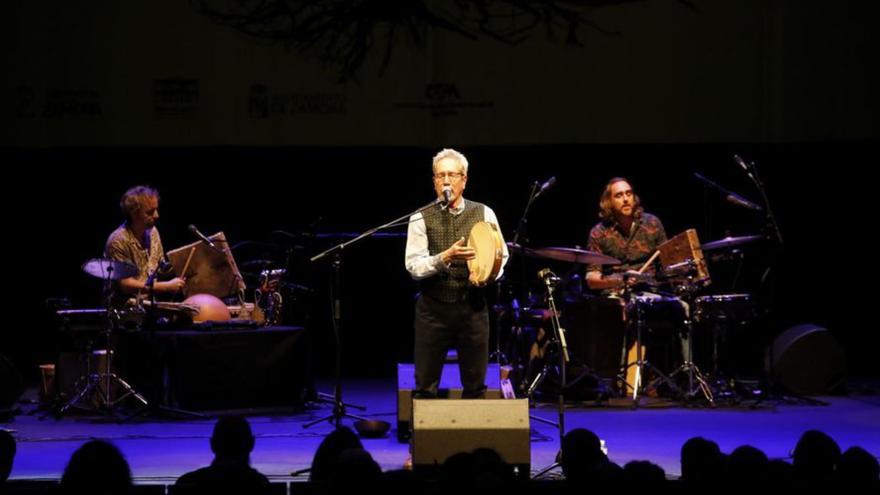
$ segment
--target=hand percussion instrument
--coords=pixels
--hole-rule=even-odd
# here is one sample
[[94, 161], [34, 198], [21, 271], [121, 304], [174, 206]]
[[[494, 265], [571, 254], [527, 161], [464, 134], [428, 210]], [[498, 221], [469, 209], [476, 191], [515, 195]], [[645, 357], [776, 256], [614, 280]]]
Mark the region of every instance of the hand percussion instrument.
[[496, 279], [502, 266], [503, 256], [503, 239], [496, 225], [483, 221], [475, 224], [472, 228], [467, 245], [474, 249], [476, 256], [473, 260], [466, 261], [470, 272], [469, 279], [474, 285], [483, 285]]

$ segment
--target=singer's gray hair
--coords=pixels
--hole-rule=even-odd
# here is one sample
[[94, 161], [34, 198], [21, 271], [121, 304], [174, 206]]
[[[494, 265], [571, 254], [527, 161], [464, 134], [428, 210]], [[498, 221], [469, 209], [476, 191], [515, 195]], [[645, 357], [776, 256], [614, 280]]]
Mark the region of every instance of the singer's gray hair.
[[120, 207], [124, 215], [129, 219], [144, 205], [148, 197], [152, 197], [159, 198], [159, 194], [157, 190], [149, 186], [140, 185], [131, 188], [124, 193], [120, 201]]
[[463, 172], [466, 176], [468, 172], [468, 159], [461, 153], [453, 149], [447, 148], [443, 149], [434, 156], [432, 164], [432, 170], [436, 171], [436, 166], [438, 162], [446, 158], [452, 158], [458, 161], [461, 165], [463, 169]]

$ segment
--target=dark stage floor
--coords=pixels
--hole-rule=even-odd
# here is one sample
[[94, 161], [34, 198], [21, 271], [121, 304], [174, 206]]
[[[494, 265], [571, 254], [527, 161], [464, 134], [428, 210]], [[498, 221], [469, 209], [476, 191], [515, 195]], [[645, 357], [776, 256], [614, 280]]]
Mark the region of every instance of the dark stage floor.
[[[670, 478], [679, 476], [679, 448], [686, 439], [698, 435], [714, 439], [726, 453], [744, 443], [763, 449], [772, 458], [786, 458], [802, 433], [809, 429], [820, 429], [830, 434], [844, 449], [858, 444], [877, 456], [880, 451], [880, 396], [875, 392], [827, 398], [828, 406], [806, 405], [802, 403], [767, 402], [757, 408], [739, 407], [698, 408], [654, 407], [635, 410], [624, 407], [568, 407], [566, 414], [566, 429], [582, 427], [595, 431], [606, 443], [611, 460], [621, 464], [637, 459], [647, 459], [662, 466]], [[0, 427], [15, 430], [19, 447], [11, 479], [59, 479], [73, 450], [87, 440], [97, 438], [109, 440], [118, 445], [128, 459], [137, 483], [171, 483], [182, 473], [210, 463], [209, 441], [214, 420], [194, 420], [141, 419], [123, 424], [70, 416], [60, 419], [38, 419], [38, 415], [22, 414]], [[330, 413], [329, 405], [317, 405], [302, 413], [254, 411], [248, 413], [257, 441], [252, 457], [253, 466], [277, 481], [290, 480], [289, 472], [309, 467], [314, 450], [332, 427], [326, 422], [304, 430], [303, 424]], [[394, 379], [382, 380], [348, 380], [344, 382], [345, 400], [368, 407], [363, 415], [396, 423], [396, 385]], [[531, 463], [534, 472], [552, 462], [558, 447], [557, 429], [532, 420]], [[385, 470], [400, 468], [408, 455], [408, 446], [398, 442], [393, 428], [386, 438], [364, 440], [365, 447]], [[556, 419], [555, 405], [538, 405], [532, 414], [549, 419]], [[329, 383], [322, 389], [330, 392]]]

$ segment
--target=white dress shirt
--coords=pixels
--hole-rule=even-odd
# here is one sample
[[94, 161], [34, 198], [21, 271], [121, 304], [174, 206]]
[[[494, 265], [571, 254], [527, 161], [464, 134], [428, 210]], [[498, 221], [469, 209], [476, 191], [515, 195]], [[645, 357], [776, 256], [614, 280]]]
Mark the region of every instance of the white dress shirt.
[[[405, 267], [415, 281], [428, 278], [442, 272], [449, 272], [449, 266], [442, 262], [440, 254], [430, 255], [426, 224], [422, 212], [410, 217], [410, 222], [408, 226], [407, 242], [405, 258]], [[492, 209], [484, 205], [484, 220], [495, 225], [501, 231], [496, 215]], [[502, 235], [503, 256], [502, 265], [496, 280], [502, 276], [504, 268], [509, 257], [508, 249]], [[454, 215], [460, 215], [465, 210], [465, 200], [463, 196], [458, 208], [450, 208], [450, 213]]]

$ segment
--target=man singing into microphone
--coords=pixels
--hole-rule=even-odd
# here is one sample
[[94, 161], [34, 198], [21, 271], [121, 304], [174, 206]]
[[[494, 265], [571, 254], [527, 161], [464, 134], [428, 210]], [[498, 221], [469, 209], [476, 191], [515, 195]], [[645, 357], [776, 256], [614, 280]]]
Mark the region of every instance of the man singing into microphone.
[[[128, 263], [138, 268], [138, 275], [114, 282], [107, 289], [113, 305], [120, 308], [130, 296], [148, 290], [147, 284], [151, 274], [155, 274], [165, 256], [160, 236], [155, 224], [158, 219], [159, 192], [147, 186], [135, 186], [124, 193], [120, 201], [120, 207], [126, 218], [125, 222], [110, 234], [105, 245], [105, 257], [117, 261]], [[185, 280], [180, 277], [165, 281], [153, 280], [153, 290], [157, 293], [171, 294], [180, 292], [185, 287]]]
[[[411, 217], [408, 229], [405, 265], [412, 277], [419, 282], [420, 292], [415, 309], [415, 337], [414, 356], [416, 388], [414, 398], [436, 398], [445, 357], [450, 347], [457, 350], [464, 398], [481, 398], [486, 390], [485, 380], [488, 358], [489, 320], [484, 288], [473, 285], [469, 280], [467, 261], [475, 258], [475, 251], [465, 243], [474, 224], [484, 221], [498, 225], [497, 216], [488, 206], [464, 199], [462, 195], [467, 183], [468, 161], [464, 155], [452, 149], [443, 149], [433, 159], [433, 186], [439, 201], [433, 208]], [[507, 247], [504, 243], [503, 265], [508, 259]]]

